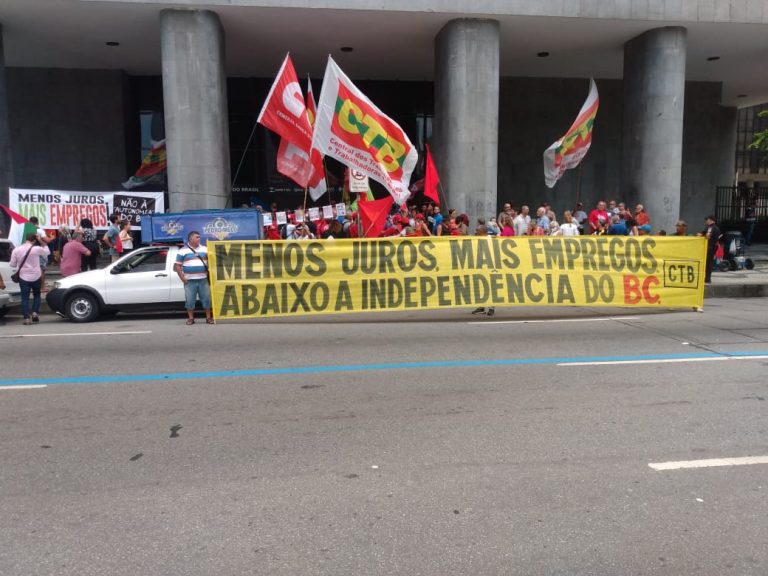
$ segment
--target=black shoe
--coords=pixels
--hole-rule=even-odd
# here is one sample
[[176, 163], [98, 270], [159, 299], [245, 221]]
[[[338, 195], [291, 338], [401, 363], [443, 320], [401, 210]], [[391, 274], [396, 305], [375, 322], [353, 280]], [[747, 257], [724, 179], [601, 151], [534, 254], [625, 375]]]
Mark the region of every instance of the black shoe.
[[483, 307], [479, 307], [472, 311], [472, 314], [475, 315], [481, 314], [485, 314], [485, 308]]
[[37, 313], [33, 313], [32, 316], [32, 322], [35, 323], [39, 323], [40, 320], [38, 315]]
[[493, 316], [495, 312], [495, 308], [493, 307], [489, 307], [488, 309], [487, 307], [486, 315], [489, 316]]

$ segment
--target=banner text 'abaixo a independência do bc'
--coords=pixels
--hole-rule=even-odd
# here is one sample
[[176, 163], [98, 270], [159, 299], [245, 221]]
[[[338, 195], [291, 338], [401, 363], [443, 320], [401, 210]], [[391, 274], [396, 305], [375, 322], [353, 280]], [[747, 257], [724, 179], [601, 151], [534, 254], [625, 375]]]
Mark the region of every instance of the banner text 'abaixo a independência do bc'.
[[211, 271], [214, 314], [220, 318], [231, 318], [405, 310], [421, 310], [453, 307], [554, 305], [559, 306], [702, 307], [706, 241], [702, 238], [588, 236], [563, 238], [531, 238], [453, 237], [438, 237], [312, 241], [280, 241], [208, 242], [209, 263]]

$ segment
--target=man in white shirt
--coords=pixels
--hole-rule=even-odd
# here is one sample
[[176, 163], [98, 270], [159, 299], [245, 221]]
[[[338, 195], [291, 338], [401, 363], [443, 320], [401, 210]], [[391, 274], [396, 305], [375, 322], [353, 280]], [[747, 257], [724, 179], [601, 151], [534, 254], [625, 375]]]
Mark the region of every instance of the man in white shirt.
[[513, 220], [513, 226], [516, 236], [521, 236], [527, 234], [530, 223], [531, 218], [529, 214], [530, 210], [527, 205], [523, 205], [520, 212]]

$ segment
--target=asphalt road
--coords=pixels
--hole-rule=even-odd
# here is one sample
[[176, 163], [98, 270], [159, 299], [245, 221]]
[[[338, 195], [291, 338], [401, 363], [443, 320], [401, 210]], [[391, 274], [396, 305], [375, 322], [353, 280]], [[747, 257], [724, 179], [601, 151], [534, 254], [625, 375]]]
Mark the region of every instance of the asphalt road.
[[690, 461], [768, 456], [768, 300], [708, 300], [705, 312], [574, 309], [500, 309], [493, 318], [476, 318], [464, 310], [183, 326], [183, 315], [118, 316], [112, 320], [79, 326], [46, 314], [39, 326], [25, 327], [13, 316], [0, 329], [0, 575], [56, 575], [476, 575], [632, 575], [637, 574], [766, 575], [768, 567], [768, 463], [657, 470], [649, 464]]

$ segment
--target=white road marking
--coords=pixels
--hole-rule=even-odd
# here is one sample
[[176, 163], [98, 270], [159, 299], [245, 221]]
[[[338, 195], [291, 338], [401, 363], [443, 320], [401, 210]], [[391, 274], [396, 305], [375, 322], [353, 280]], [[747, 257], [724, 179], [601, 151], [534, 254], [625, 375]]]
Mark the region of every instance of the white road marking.
[[38, 334], [32, 333], [9, 335], [0, 335], [0, 338], [5, 338], [9, 339], [14, 338], [25, 338], [48, 337], [73, 336], [115, 336], [126, 335], [151, 334], [153, 331], [123, 331], [121, 332], [90, 332], [80, 333], [76, 332], [64, 333], [48, 333]]
[[695, 358], [649, 359], [605, 361], [579, 362], [569, 362], [555, 364], [558, 366], [566, 367], [581, 366], [599, 366], [622, 365], [647, 364], [670, 363], [683, 363], [700, 362], [723, 361], [754, 360], [759, 360], [768, 359], [768, 355], [757, 355], [755, 356], [728, 356], [706, 357]]
[[736, 466], [762, 464], [768, 464], [768, 456], [754, 456], [751, 457], [722, 458], [684, 461], [653, 463], [647, 464], [653, 469], [659, 471], [700, 468], [715, 467]]
[[10, 386], [0, 386], [0, 391], [7, 390], [18, 390], [31, 389], [46, 388], [48, 385], [14, 385]]
[[612, 317], [590, 318], [560, 319], [543, 319], [521, 320], [510, 320], [488, 321], [469, 321], [468, 324], [518, 324], [541, 323], [557, 323], [580, 322], [600, 322], [620, 320], [638, 320], [639, 317], [624, 316], [622, 317]]

